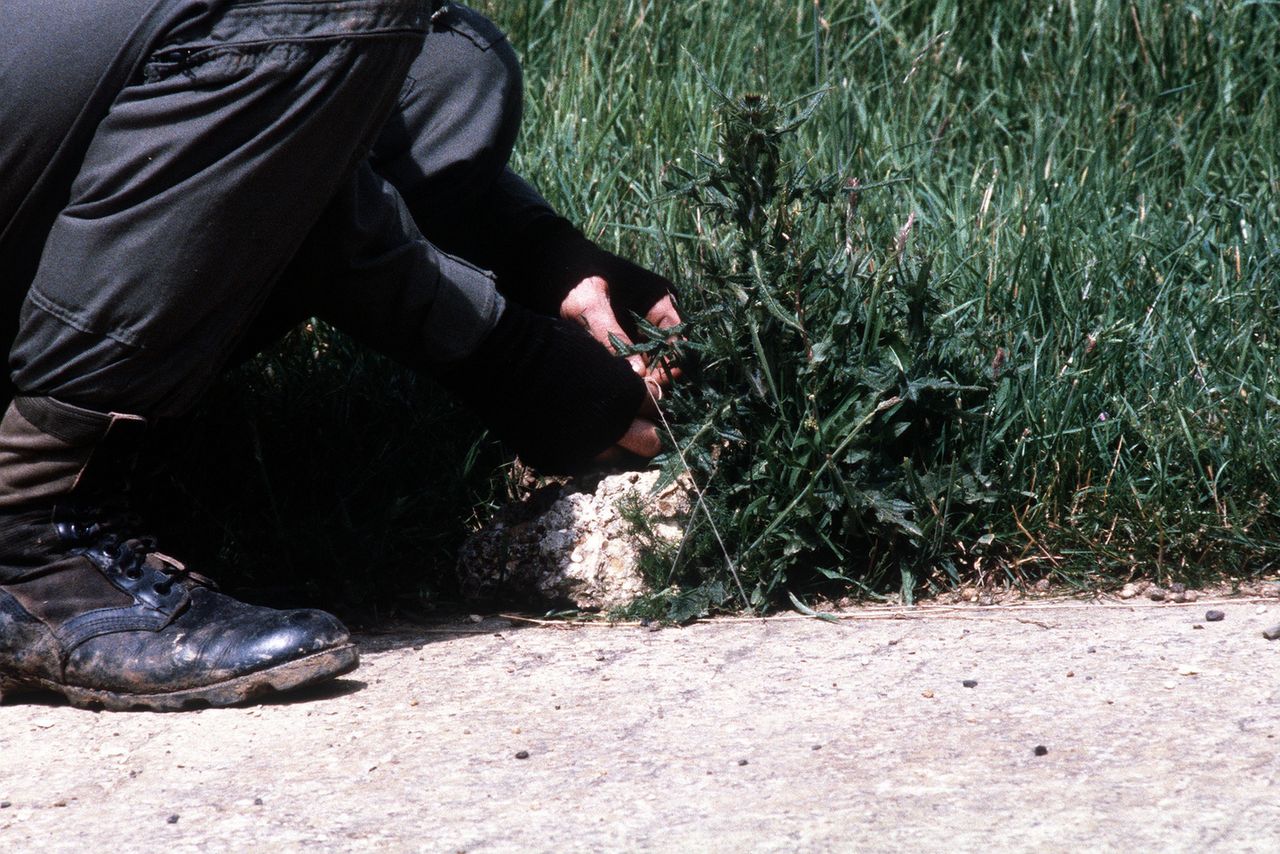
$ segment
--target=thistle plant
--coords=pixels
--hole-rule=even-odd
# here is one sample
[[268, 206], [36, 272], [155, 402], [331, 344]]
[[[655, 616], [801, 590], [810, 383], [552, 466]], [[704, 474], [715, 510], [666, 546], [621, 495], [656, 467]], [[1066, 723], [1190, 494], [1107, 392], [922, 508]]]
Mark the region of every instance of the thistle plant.
[[[681, 346], [687, 376], [670, 404], [673, 448], [662, 461], [670, 478], [688, 468], [701, 491], [681, 552], [649, 567], [652, 582], [668, 593], [672, 617], [735, 600], [757, 610], [824, 589], [882, 593], [896, 585], [909, 600], [918, 582], [941, 571], [956, 577], [962, 541], [978, 539], [974, 509], [994, 497], [969, 440], [980, 431], [988, 380], [978, 350], [937, 311], [942, 300], [926, 259], [915, 258], [909, 247], [914, 218], [910, 213], [888, 247], [869, 246], [857, 211], [863, 194], [875, 190], [837, 176], [814, 176], [788, 155], [789, 136], [817, 110], [822, 95], [782, 104], [761, 93], [732, 96], [716, 90], [720, 103], [718, 153], [698, 156], [696, 169], [681, 174], [672, 191], [693, 207], [697, 233], [689, 265], [696, 271], [682, 297], [687, 339]], [[834, 235], [810, 227], [821, 207], [845, 205], [844, 227]]]

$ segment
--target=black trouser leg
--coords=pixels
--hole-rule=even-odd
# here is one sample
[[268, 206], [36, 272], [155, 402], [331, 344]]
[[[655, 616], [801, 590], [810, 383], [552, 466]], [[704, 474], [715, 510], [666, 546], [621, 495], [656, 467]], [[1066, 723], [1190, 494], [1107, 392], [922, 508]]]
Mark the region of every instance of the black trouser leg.
[[498, 27], [476, 12], [451, 3], [434, 23], [412, 64], [400, 100], [375, 141], [368, 163], [333, 201], [275, 290], [241, 355], [248, 356], [309, 316], [316, 316], [400, 361], [421, 368], [465, 356], [495, 323], [503, 305], [486, 270], [514, 226], [532, 212], [551, 214], [546, 201], [506, 168], [522, 118], [522, 81], [518, 59]]

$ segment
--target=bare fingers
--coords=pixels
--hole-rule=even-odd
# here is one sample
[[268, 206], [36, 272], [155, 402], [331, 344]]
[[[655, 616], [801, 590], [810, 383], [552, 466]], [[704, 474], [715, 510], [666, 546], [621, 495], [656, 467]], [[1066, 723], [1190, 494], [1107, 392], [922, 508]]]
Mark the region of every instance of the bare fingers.
[[[634, 342], [618, 321], [609, 298], [608, 284], [602, 277], [591, 277], [576, 285], [561, 305], [561, 317], [579, 323], [597, 340], [612, 352], [616, 352], [614, 345], [615, 340], [626, 346], [631, 346]], [[638, 375], [645, 375], [647, 368], [643, 355], [633, 354], [626, 358]]]
[[[656, 302], [646, 314], [646, 321], [661, 330], [673, 329], [680, 326], [682, 320], [675, 306], [673, 297], [669, 294]], [[649, 366], [645, 376], [653, 376], [661, 386], [667, 386], [681, 375], [681, 369], [665, 358], [657, 364]], [[666, 337], [669, 342], [679, 338], [673, 334]]]
[[594, 461], [598, 464], [608, 466], [624, 462], [629, 455], [649, 459], [657, 455], [661, 449], [661, 444], [656, 423], [645, 418], [635, 418], [628, 429], [615, 445], [595, 457]]

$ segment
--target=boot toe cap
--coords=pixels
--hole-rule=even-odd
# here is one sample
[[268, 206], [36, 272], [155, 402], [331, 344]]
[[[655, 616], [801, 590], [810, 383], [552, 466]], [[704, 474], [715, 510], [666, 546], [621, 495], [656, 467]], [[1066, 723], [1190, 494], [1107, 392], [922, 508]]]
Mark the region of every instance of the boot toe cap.
[[215, 661], [209, 661], [211, 669], [237, 673], [243, 673], [270, 667], [350, 643], [349, 633], [337, 618], [325, 612], [316, 610], [271, 611], [272, 619], [252, 619], [238, 631], [228, 631]]
[[176, 620], [158, 631], [129, 631], [100, 635], [79, 646], [68, 657], [66, 671], [68, 682], [93, 688], [140, 693], [163, 693], [215, 685], [350, 645], [350, 634], [337, 618], [318, 610], [277, 610], [249, 605], [203, 588], [193, 590], [189, 606]]

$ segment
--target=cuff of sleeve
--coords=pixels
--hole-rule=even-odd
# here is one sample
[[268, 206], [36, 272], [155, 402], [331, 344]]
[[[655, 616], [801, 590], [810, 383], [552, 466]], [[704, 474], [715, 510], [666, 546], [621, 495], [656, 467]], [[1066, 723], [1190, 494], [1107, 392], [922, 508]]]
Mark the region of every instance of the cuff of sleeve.
[[611, 447], [625, 434], [645, 398], [644, 383], [625, 360], [614, 356], [575, 324], [535, 314], [510, 301], [495, 327], [471, 355], [446, 367], [438, 376], [441, 382], [481, 418], [495, 434], [513, 447], [523, 461], [545, 473], [571, 473], [585, 467], [594, 457]]
[[542, 314], [558, 316], [561, 303], [574, 287], [589, 277], [598, 276], [608, 281], [615, 305], [625, 310], [644, 313], [666, 294], [675, 292], [670, 281], [599, 247], [568, 221], [558, 215], [539, 218], [526, 229], [519, 240], [522, 249], [514, 254], [522, 263], [510, 263], [498, 272], [498, 288], [512, 299]]

